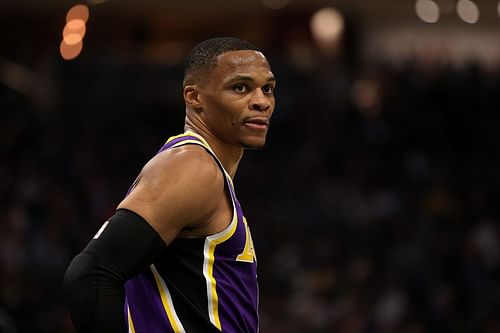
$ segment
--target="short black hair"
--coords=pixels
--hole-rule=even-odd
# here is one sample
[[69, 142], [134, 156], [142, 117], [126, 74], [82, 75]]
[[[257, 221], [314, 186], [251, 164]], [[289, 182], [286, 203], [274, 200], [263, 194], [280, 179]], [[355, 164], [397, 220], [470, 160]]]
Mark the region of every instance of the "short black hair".
[[196, 77], [201, 74], [208, 74], [214, 69], [217, 63], [217, 57], [225, 52], [243, 50], [249, 50], [262, 51], [252, 43], [235, 37], [216, 37], [203, 41], [195, 46], [186, 57], [184, 65], [184, 76], [183, 85], [185, 86], [189, 77]]

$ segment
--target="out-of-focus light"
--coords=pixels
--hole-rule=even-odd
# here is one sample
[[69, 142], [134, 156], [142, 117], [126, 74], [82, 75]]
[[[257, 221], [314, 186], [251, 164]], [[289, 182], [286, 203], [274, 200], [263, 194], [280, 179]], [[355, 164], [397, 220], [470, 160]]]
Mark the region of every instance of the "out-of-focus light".
[[84, 35], [85, 33], [85, 22], [81, 19], [72, 19], [66, 23], [66, 27], [70, 30], [74, 32], [78, 32], [80, 34]]
[[74, 45], [82, 41], [82, 36], [78, 34], [74, 33], [69, 33], [71, 34], [66, 34], [63, 39], [64, 42], [68, 45]]
[[337, 10], [331, 7], [327, 7], [320, 10], [315, 13], [312, 17], [310, 22], [311, 30], [313, 35], [319, 43], [326, 46], [335, 44], [338, 40], [342, 33], [344, 29], [344, 20], [342, 14]]
[[88, 3], [92, 5], [96, 5], [101, 4], [107, 1], [108, 0], [88, 0]]
[[20, 64], [4, 59], [0, 58], [0, 82], [1, 82], [12, 89], [18, 91], [28, 94], [32, 91], [36, 76], [34, 72]]
[[59, 47], [62, 58], [66, 60], [70, 60], [76, 58], [81, 53], [83, 46], [83, 38], [86, 32], [86, 23], [89, 17], [89, 10], [87, 5], [79, 4], [70, 8], [66, 16], [66, 24], [63, 30], [63, 39]]
[[267, 7], [271, 9], [275, 9], [275, 10], [284, 8], [289, 2], [289, 0], [262, 0], [263, 4]]
[[377, 83], [373, 80], [363, 79], [364, 80], [359, 80], [354, 83], [351, 90], [351, 96], [359, 111], [364, 117], [369, 118], [374, 118], [378, 116], [381, 111], [378, 106], [380, 97], [379, 96], [379, 87]]
[[472, 1], [468, 0], [459, 0], [456, 7], [458, 16], [464, 21], [464, 22], [472, 24], [476, 23], [479, 19], [479, 9], [476, 4]]
[[71, 60], [77, 57], [81, 52], [83, 47], [83, 43], [81, 39], [80, 40], [80, 41], [75, 44], [71, 45], [66, 43], [64, 39], [60, 45], [60, 53], [63, 59], [67, 60]]
[[430, 0], [417, 0], [415, 4], [415, 8], [417, 16], [423, 21], [427, 23], [436, 23], [439, 19], [440, 15], [440, 11], [438, 6], [434, 1]]
[[497, 7], [497, 10], [499, 17], [500, 15], [500, 0]]
[[89, 11], [88, 6], [83, 4], [79, 4], [72, 7], [68, 12], [66, 16], [66, 21], [69, 22], [75, 19], [79, 19], [85, 22], [87, 22], [87, 21], [89, 17]]
[[84, 37], [86, 30], [85, 22], [83, 20], [79, 19], [73, 19], [66, 24], [63, 31], [63, 37], [65, 40], [67, 44], [74, 44], [77, 42], [70, 42], [70, 40], [73, 40], [77, 37], [73, 36], [76, 35], [80, 40]]

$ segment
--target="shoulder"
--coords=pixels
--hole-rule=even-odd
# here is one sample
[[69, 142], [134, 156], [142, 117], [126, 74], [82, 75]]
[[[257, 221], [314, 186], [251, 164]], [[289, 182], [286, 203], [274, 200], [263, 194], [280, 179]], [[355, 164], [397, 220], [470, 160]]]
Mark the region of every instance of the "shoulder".
[[211, 155], [202, 146], [191, 144], [167, 150], [153, 157], [143, 168], [140, 175], [141, 181], [149, 181], [155, 183], [185, 182], [190, 183], [196, 183], [200, 185], [212, 187], [213, 186], [222, 185], [223, 175], [217, 163]]
[[184, 228], [194, 226], [209, 220], [225, 197], [224, 186], [224, 177], [217, 163], [213, 158], [203, 147], [196, 145], [187, 145], [164, 151], [151, 159], [143, 168], [132, 190], [123, 201], [119, 204], [118, 208], [128, 208], [141, 216], [158, 231], [167, 244]]

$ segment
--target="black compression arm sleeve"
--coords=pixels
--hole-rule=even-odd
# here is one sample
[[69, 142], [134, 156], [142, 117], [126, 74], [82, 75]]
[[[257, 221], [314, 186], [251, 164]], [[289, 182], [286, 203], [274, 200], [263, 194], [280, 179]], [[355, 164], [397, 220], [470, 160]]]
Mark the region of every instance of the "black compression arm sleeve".
[[127, 333], [126, 319], [124, 312], [124, 283], [143, 269], [149, 266], [160, 253], [167, 247], [159, 235], [142, 217], [133, 212], [125, 209], [119, 209], [105, 224], [82, 252], [73, 259], [65, 274], [63, 284], [67, 296], [70, 313], [74, 324], [79, 333]]

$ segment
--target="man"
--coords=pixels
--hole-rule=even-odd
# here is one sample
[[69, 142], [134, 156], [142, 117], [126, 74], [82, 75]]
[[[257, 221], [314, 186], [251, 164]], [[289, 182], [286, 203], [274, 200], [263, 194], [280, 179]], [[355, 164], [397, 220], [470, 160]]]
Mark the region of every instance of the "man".
[[186, 60], [183, 86], [183, 93], [186, 106], [185, 133], [171, 138], [144, 167], [114, 215], [105, 223], [83, 251], [75, 257], [66, 272], [64, 282], [73, 321], [78, 332], [145, 332], [150, 333], [182, 332], [193, 333], [220, 332], [237, 333], [258, 331], [256, 260], [250, 231], [235, 193], [232, 181], [245, 148], [255, 149], [263, 146], [275, 104], [274, 94], [275, 78], [265, 57], [254, 45], [236, 38], [215, 38], [200, 43], [191, 51]]

